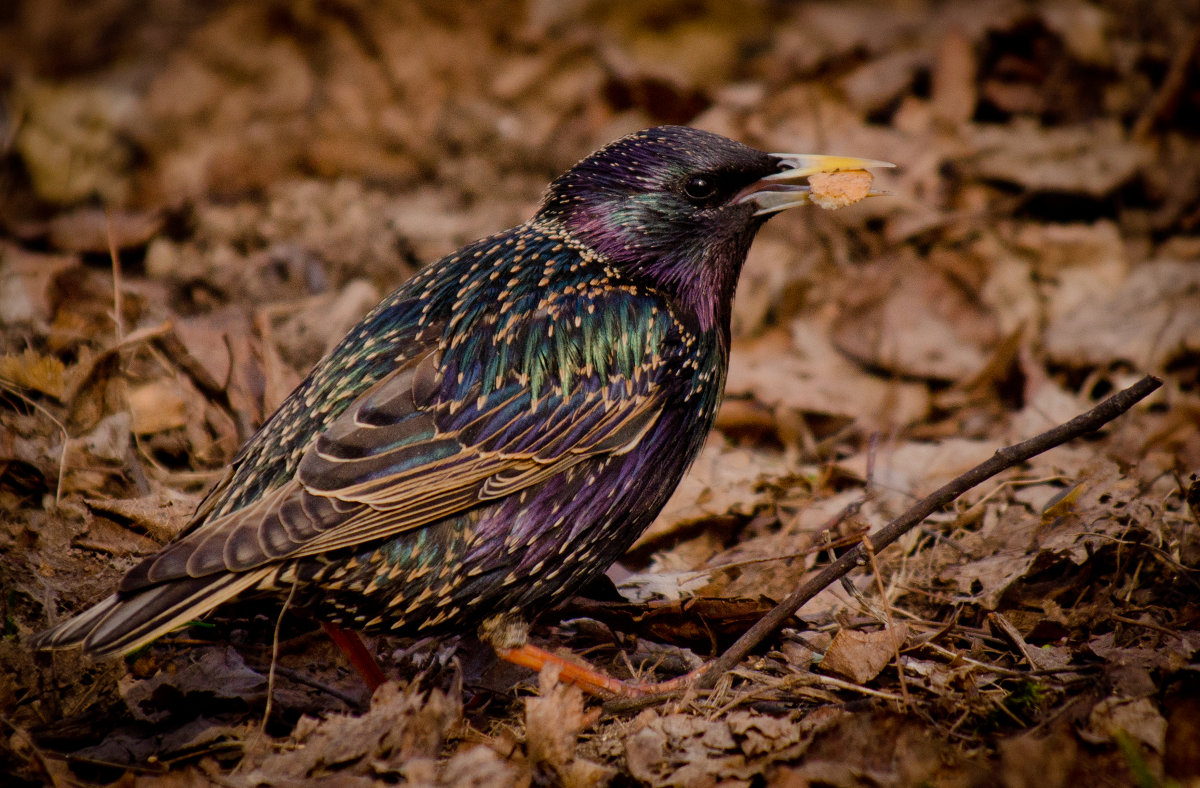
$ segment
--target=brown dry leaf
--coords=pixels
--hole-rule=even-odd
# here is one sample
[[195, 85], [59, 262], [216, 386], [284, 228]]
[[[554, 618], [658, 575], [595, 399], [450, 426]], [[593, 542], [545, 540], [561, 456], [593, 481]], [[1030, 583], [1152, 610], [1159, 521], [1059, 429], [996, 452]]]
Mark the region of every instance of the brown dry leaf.
[[369, 712], [360, 716], [332, 715], [322, 720], [305, 717], [297, 727], [292, 749], [269, 754], [242, 775], [240, 784], [250, 786], [264, 784], [275, 785], [317, 779], [336, 774], [339, 779], [355, 775], [405, 774], [409, 769], [432, 775], [433, 762], [439, 755], [444, 741], [460, 718], [460, 699], [435, 690], [424, 692], [415, 686], [402, 689], [392, 680], [376, 689]]
[[298, 369], [310, 368], [326, 354], [380, 299], [379, 291], [366, 280], [356, 279], [348, 283], [338, 292], [317, 296], [272, 329], [272, 337], [289, 364]]
[[1084, 734], [1085, 739], [1095, 744], [1112, 742], [1118, 733], [1123, 733], [1160, 754], [1164, 752], [1167, 732], [1167, 721], [1150, 698], [1131, 698], [1110, 696], [1093, 707], [1088, 719], [1088, 727]]
[[[192, 720], [176, 727], [166, 726], [128, 726], [119, 728], [110, 734], [99, 744], [74, 751], [71, 756], [85, 762], [135, 766], [158, 760], [169, 762], [182, 757], [193, 758], [210, 750], [227, 749], [231, 743], [245, 742], [252, 728], [248, 725], [224, 725], [209, 719], [201, 718]], [[76, 778], [64, 785], [74, 786], [80, 784]]]
[[129, 520], [158, 542], [165, 543], [179, 533], [191, 518], [192, 513], [202, 498], [201, 494], [188, 494], [160, 485], [152, 494], [143, 497], [128, 499], [107, 499], [85, 498], [85, 503], [94, 511], [103, 512]]
[[1010, 587], [1034, 569], [1043, 571], [1059, 562], [1082, 566], [1097, 551], [1113, 544], [1115, 539], [1128, 539], [1130, 528], [1140, 528], [1142, 517], [1128, 507], [1136, 497], [1136, 482], [1123, 476], [1116, 465], [1106, 460], [1094, 459], [1077, 482], [1084, 483], [1084, 490], [1070, 513], [1047, 526], [1042, 524], [1040, 507], [1062, 488], [1046, 483], [1039, 494], [1032, 485], [1021, 486], [1014, 497], [1031, 501], [1029, 506], [1009, 506], [997, 514], [986, 514], [979, 531], [960, 533], [956, 539], [956, 549], [939, 544], [929, 553], [930, 569], [939, 582], [948, 583], [986, 609], [994, 610]]
[[858, 684], [863, 684], [873, 679], [894, 659], [907, 638], [908, 630], [905, 625], [899, 624], [892, 628], [886, 628], [872, 632], [861, 632], [844, 628], [838, 631], [820, 664], [823, 670], [840, 675]]
[[228, 381], [231, 373], [230, 342], [234, 336], [245, 336], [251, 332], [251, 324], [243, 310], [227, 308], [217, 310], [200, 316], [178, 319], [173, 323], [174, 333], [182, 347], [178, 348], [173, 356], [182, 367], [191, 374], [201, 388], [208, 390], [221, 389]]
[[121, 411], [105, 417], [91, 430], [75, 440], [74, 444], [84, 448], [95, 457], [124, 463], [130, 455], [132, 445], [131, 428], [131, 417], [128, 411]]
[[211, 788], [214, 779], [202, 769], [194, 766], [174, 770], [159, 774], [140, 774], [135, 777], [131, 788]]
[[727, 390], [729, 396], [749, 395], [773, 409], [781, 421], [791, 414], [816, 414], [861, 422], [865, 429], [885, 429], [918, 421], [927, 413], [930, 404], [926, 386], [900, 381], [888, 381], [867, 373], [831, 345], [828, 333], [820, 322], [799, 319], [792, 322], [787, 331], [773, 331], [753, 340], [738, 343], [731, 356]]
[[999, 445], [993, 440], [975, 440], [963, 438], [949, 438], [934, 442], [906, 442], [895, 445], [886, 445], [857, 454], [839, 463], [839, 467], [858, 478], [866, 479], [870, 469], [871, 481], [875, 491], [875, 500], [884, 511], [897, 514], [917, 499], [929, 493], [993, 455]]
[[638, 730], [624, 740], [626, 762], [630, 772], [635, 778], [653, 786], [697, 786], [738, 785], [760, 774], [772, 764], [792, 761], [802, 756], [813, 732], [813, 726], [785, 718], [777, 718], [746, 711], [735, 711], [716, 719], [707, 719], [681, 713], [662, 715], [646, 711], [633, 723]]
[[1079, 305], [1074, 311], [1062, 315], [1046, 328], [1045, 341], [1047, 351], [1057, 362], [1073, 366], [1110, 364], [1125, 360], [1144, 370], [1163, 371], [1176, 360], [1200, 353], [1200, 267], [1193, 261], [1158, 260], [1135, 267], [1121, 285], [1107, 297], [1099, 297]]
[[214, 386], [225, 391], [232, 413], [240, 420], [239, 427], [245, 439], [261, 420], [265, 384], [262, 356], [252, 322], [243, 308], [231, 306], [197, 317], [180, 319], [175, 322], [175, 331], [188, 356], [179, 363], [202, 390], [212, 392]]
[[66, 388], [66, 367], [57, 357], [40, 354], [30, 348], [19, 355], [0, 355], [0, 379], [24, 388], [33, 390], [61, 400]]
[[967, 127], [969, 143], [978, 152], [968, 164], [977, 176], [1018, 184], [1029, 190], [1074, 193], [1103, 197], [1129, 181], [1141, 168], [1153, 162], [1153, 152], [1146, 146], [1130, 141], [1120, 123], [1115, 120], [1105, 120], [1083, 125], [1048, 128], [1041, 127], [1034, 119], [1021, 117], [1004, 126], [978, 124]]
[[978, 98], [976, 79], [977, 64], [971, 41], [960, 28], [954, 27], [946, 33], [940, 46], [932, 76], [931, 110], [937, 119], [955, 128], [960, 127], [970, 121], [974, 114]]
[[531, 765], [548, 779], [550, 783], [568, 788], [580, 788], [606, 784], [616, 774], [615, 770], [577, 755], [578, 737], [599, 718], [601, 711], [598, 707], [585, 713], [583, 693], [578, 687], [559, 682], [557, 666], [546, 666], [539, 676], [539, 696], [527, 698], [525, 706], [526, 748]]
[[35, 323], [43, 324], [53, 316], [52, 285], [59, 275], [79, 264], [75, 256], [60, 255], [56, 256], [30, 253], [10, 243], [0, 242], [0, 324], [5, 326]]
[[111, 243], [117, 250], [144, 246], [162, 227], [162, 218], [154, 212], [108, 211], [96, 208], [78, 208], [58, 215], [49, 222], [49, 238], [51, 245], [55, 248], [70, 252], [109, 253]]
[[184, 395], [178, 382], [173, 378], [164, 377], [131, 389], [127, 396], [132, 419], [132, 429], [135, 434], [144, 435], [167, 431], [185, 426], [190, 418]]
[[658, 517], [637, 543], [644, 543], [661, 537], [684, 525], [721, 515], [734, 514], [747, 516], [771, 501], [771, 494], [765, 485], [786, 475], [789, 470], [780, 452], [731, 446], [717, 433], [709, 438], [697, 459]]
[[[832, 327], [833, 341], [837, 348], [855, 359], [906, 377], [955, 381], [973, 377], [987, 362], [984, 348], [999, 340], [998, 328], [993, 317], [963, 288], [961, 280], [970, 275], [970, 271], [930, 266], [909, 255], [890, 264], [882, 262], [866, 272], [858, 288], [847, 296], [849, 302]], [[947, 258], [947, 263], [952, 266], [955, 258]]]
[[[149, 679], [139, 679], [128, 673], [122, 676], [118, 684], [122, 699], [129, 710], [137, 719], [152, 723], [164, 721], [177, 713], [181, 702], [196, 704], [213, 699], [251, 704], [264, 699], [267, 688], [267, 677], [247, 666], [240, 654], [231, 647], [208, 647], [195, 649], [180, 654], [167, 670], [160, 670]], [[175, 702], [161, 703], [164, 698]]]
[[931, 59], [929, 52], [924, 49], [904, 49], [888, 53], [857, 68], [838, 83], [850, 104], [865, 115], [883, 109], [909, 90], [919, 70], [929, 67]]
[[1014, 788], [1066, 788], [1071, 784], [1071, 775], [1079, 756], [1079, 743], [1068, 727], [1060, 725], [1052, 725], [1048, 735], [1026, 734], [999, 742], [1002, 774], [1005, 785]]
[[459, 750], [442, 766], [437, 785], [449, 788], [528, 788], [532, 780], [527, 768], [523, 768], [505, 759], [488, 746], [478, 745]]
[[1061, 38], [1071, 56], [1082, 62], [1093, 66], [1106, 67], [1111, 66], [1114, 56], [1109, 28], [1114, 22], [1113, 15], [1110, 10], [1079, 0], [1057, 0], [1044, 4], [1039, 10], [1039, 18], [1047, 27]]
[[87, 531], [73, 539], [71, 543], [73, 547], [99, 552], [118, 557], [133, 555], [150, 555], [157, 552], [161, 547], [161, 543], [125, 528], [104, 517], [95, 517], [89, 521]]
[[[715, 555], [707, 562], [708, 583], [694, 591], [707, 596], [766, 598], [777, 602], [791, 593], [814, 564], [817, 557], [808, 540], [793, 533], [769, 533], [740, 541], [732, 547]], [[720, 569], [731, 564], [731, 569]]]
[[98, 196], [109, 204], [122, 204], [129, 196], [133, 154], [130, 144], [124, 137], [125, 128], [139, 113], [140, 100], [130, 87], [120, 87], [117, 82], [93, 83], [80, 80], [59, 84], [27, 80], [19, 85], [17, 101], [23, 110], [15, 144], [39, 195], [48, 202], [68, 204]]

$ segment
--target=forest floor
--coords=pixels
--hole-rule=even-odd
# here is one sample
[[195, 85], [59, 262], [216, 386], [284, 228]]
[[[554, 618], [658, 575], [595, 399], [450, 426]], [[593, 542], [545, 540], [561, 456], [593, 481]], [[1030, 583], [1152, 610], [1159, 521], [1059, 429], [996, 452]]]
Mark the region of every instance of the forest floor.
[[[510, 785], [937, 786], [1200, 785], [1200, 123], [1200, 6], [1193, 2], [773, 3], [769, 2], [511, 3], [216, 2], [27, 2], [0, 16], [0, 770], [16, 785]], [[1060, 424], [1150, 372], [1163, 388], [1097, 433], [1038, 456], [972, 489], [814, 599], [714, 687], [642, 704], [597, 702], [545, 675], [499, 666], [477, 642], [368, 640], [393, 680], [368, 698], [362, 683], [312, 623], [252, 604], [226, 609], [122, 662], [91, 663], [72, 653], [31, 653], [26, 638], [111, 593], [122, 573], [171, 538], [255, 427], [360, 316], [422, 264], [530, 216], [548, 180], [602, 143], [661, 122], [698, 125], [770, 151], [841, 153], [897, 162], [876, 184], [891, 193], [833, 213], [811, 207], [776, 218], [759, 236], [739, 287], [726, 403], [702, 455], [657, 522], [609, 574], [621, 599], [580, 600], [541, 619], [534, 640], [587, 657], [617, 675], [675, 675], [716, 656], [779, 600], [921, 497], [1006, 446]]]

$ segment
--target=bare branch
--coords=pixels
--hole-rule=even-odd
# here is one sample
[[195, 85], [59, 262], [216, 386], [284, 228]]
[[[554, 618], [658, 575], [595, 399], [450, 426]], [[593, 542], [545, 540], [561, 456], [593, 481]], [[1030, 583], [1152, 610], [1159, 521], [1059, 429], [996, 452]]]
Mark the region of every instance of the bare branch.
[[[973, 487], [1003, 471], [1062, 444], [1096, 430], [1118, 417], [1162, 385], [1162, 381], [1154, 376], [1146, 376], [1134, 385], [1108, 398], [1095, 407], [1071, 420], [1024, 442], [999, 449], [991, 458], [954, 479], [918, 502], [871, 537], [869, 545], [877, 553], [895, 541], [931, 514], [954, 500]], [[853, 568], [866, 560], [865, 547], [861, 544], [845, 553], [818, 575], [802, 585], [761, 619], [709, 666], [696, 682], [697, 688], [712, 688], [721, 676], [736, 666], [761, 642], [775, 633], [807, 602], [828, 586], [846, 575]]]

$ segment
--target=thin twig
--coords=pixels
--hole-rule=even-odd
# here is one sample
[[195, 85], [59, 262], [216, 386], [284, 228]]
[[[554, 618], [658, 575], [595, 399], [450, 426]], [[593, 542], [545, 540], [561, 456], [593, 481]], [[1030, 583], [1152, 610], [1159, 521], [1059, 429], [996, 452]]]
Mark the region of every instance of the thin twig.
[[[875, 552], [879, 552], [924, 520], [928, 516], [975, 486], [1005, 470], [1066, 442], [1094, 431], [1116, 418], [1162, 385], [1162, 381], [1152, 376], [1146, 376], [1136, 384], [1108, 398], [1094, 408], [1067, 422], [1024, 442], [999, 449], [991, 458], [961, 475], [918, 502], [871, 537], [870, 543]], [[755, 624], [714, 662], [697, 681], [698, 688], [711, 688], [721, 676], [738, 664], [760, 643], [778, 631], [804, 604], [865, 560], [865, 552], [861, 544], [844, 554], [817, 576], [801, 586]]]
[[892, 606], [883, 584], [882, 574], [879, 570], [874, 549], [869, 538], [865, 534], [861, 541], [861, 545], [869, 561], [885, 617], [887, 631], [893, 650], [894, 663], [896, 667], [898, 682], [902, 698], [902, 710], [912, 709], [912, 705], [902, 664], [900, 651], [902, 643], [897, 641], [896, 635], [897, 631], [892, 613]]
[[361, 699], [328, 684], [317, 680], [302, 671], [289, 668], [285, 666], [272, 663], [274, 671], [277, 675], [299, 684], [315, 689], [341, 702], [350, 709], [360, 711], [364, 710], [366, 706]]
[[108, 249], [111, 261], [113, 277], [113, 296], [115, 333], [118, 344], [124, 339], [122, 280], [122, 270], [114, 233], [111, 214], [106, 207], [105, 213]]
[[24, 394], [18, 384], [10, 382], [4, 379], [0, 379], [0, 390], [11, 393], [48, 418], [61, 431], [63, 442], [59, 454], [59, 463], [55, 497], [55, 507], [60, 506], [65, 474], [65, 469], [68, 447], [71, 437], [64, 424], [49, 411], [34, 400]]
[[287, 597], [278, 615], [274, 630], [272, 642], [271, 660], [268, 673], [268, 679], [267, 694], [261, 729], [265, 731], [272, 710], [280, 643], [280, 633], [285, 615], [293, 599], [297, 584], [292, 582]]
[[1191, 67], [1200, 49], [1200, 26], [1198, 26], [1183, 47], [1176, 51], [1166, 75], [1159, 89], [1136, 123], [1131, 136], [1136, 140], [1141, 140], [1148, 136], [1156, 123], [1169, 117], [1176, 107], [1187, 84], [1188, 75], [1194, 73]]

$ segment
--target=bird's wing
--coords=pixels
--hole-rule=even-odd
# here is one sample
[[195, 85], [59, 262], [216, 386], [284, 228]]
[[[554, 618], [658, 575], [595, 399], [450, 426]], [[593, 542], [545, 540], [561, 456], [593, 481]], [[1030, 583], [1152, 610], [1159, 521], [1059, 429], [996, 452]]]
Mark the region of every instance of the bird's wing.
[[[594, 362], [603, 352], [569, 348], [558, 355], [572, 367], [570, 387], [562, 385], [553, 342], [538, 393], [528, 385], [528, 367], [515, 367], [489, 387], [455, 388], [440, 355], [434, 351], [395, 370], [361, 395], [308, 445], [294, 478], [242, 508], [207, 521], [134, 569], [122, 580], [123, 593], [170, 580], [252, 570], [267, 564], [377, 542], [504, 497], [551, 478], [583, 460], [601, 454], [619, 455], [632, 450], [658, 419], [665, 404], [663, 389], [654, 382], [658, 348], [640, 328], [635, 343], [626, 335], [612, 337], [626, 359], [616, 366], [639, 371], [613, 380], [595, 374]], [[559, 343], [576, 342], [581, 335], [558, 331]]]

